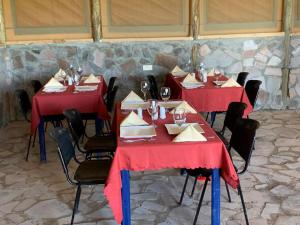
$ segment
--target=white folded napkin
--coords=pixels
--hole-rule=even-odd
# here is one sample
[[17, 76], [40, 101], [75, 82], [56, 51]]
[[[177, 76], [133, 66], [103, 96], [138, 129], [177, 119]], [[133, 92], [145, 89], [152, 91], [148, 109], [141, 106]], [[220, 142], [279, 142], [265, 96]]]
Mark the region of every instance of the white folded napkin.
[[54, 79], [55, 77], [58, 81], [59, 80], [66, 78], [67, 74], [66, 73], [63, 69], [60, 68], [58, 72], [54, 75]]
[[87, 79], [85, 79], [84, 83], [99, 83], [100, 82], [99, 78], [94, 75], [95, 74], [90, 74]]
[[142, 98], [141, 98], [133, 91], [132, 91], [127, 95], [128, 96], [124, 98], [122, 102], [122, 103], [126, 103], [135, 102], [135, 103], [140, 102], [144, 102]]
[[215, 74], [215, 69], [213, 68], [208, 72], [207, 76], [214, 76]]
[[228, 79], [225, 83], [220, 86], [222, 87], [241, 87], [241, 85], [237, 83], [234, 79], [230, 78], [231, 79]]
[[172, 70], [171, 73], [177, 73], [180, 72], [178, 73], [184, 72], [180, 67], [176, 65]]
[[64, 85], [62, 84], [56, 79], [52, 77], [44, 86], [45, 87], [55, 87], [53, 88], [58, 87], [64, 87]]
[[202, 141], [207, 141], [207, 140], [193, 125], [189, 125], [180, 133], [173, 139], [173, 142], [185, 142]]
[[192, 107], [185, 101], [184, 101], [181, 103], [169, 113], [174, 114], [175, 110], [181, 108], [185, 110], [185, 113], [197, 114], [197, 111]]
[[147, 122], [142, 119], [133, 111], [131, 111], [131, 113], [122, 121], [120, 125], [121, 127], [128, 126], [135, 126], [150, 125]]
[[183, 83], [199, 83], [199, 81], [195, 78], [195, 74], [193, 73], [189, 73], [189, 75], [188, 73], [182, 82]]

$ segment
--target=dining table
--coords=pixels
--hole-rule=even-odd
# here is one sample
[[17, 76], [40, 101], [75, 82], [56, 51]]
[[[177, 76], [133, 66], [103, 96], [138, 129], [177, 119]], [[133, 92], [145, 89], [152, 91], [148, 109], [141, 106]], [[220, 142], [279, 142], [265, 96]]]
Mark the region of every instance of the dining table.
[[244, 112], [244, 116], [246, 116], [254, 110], [251, 104], [243, 86], [236, 87], [225, 87], [219, 86], [215, 84], [216, 78], [219, 81], [225, 81], [229, 78], [223, 75], [217, 78], [214, 76], [208, 76], [207, 81], [202, 85], [198, 87], [188, 89], [188, 88], [183, 87], [182, 82], [185, 78], [181, 76], [175, 76], [170, 73], [166, 75], [164, 86], [170, 87], [171, 91], [171, 99], [182, 99], [186, 101], [191, 105], [199, 112], [212, 112], [227, 111], [228, 105], [232, 102], [244, 102], [247, 106]]
[[[80, 113], [85, 114], [96, 114], [95, 122], [96, 120], [96, 126], [100, 126], [100, 121], [110, 119], [110, 116], [106, 108], [104, 97], [105, 93], [106, 95], [107, 86], [104, 79], [102, 75], [99, 78], [99, 83], [89, 84], [84, 83], [84, 79], [81, 80], [78, 85], [66, 85], [60, 89], [53, 89], [53, 91], [46, 91], [46, 88], [44, 87], [33, 96], [32, 101], [31, 124], [31, 134], [34, 134], [38, 128], [39, 139], [40, 161], [47, 161], [46, 153], [45, 138], [45, 133], [44, 122], [49, 121], [56, 116], [62, 117], [64, 110], [73, 108], [77, 109]], [[91, 90], [89, 87], [93, 86]]]
[[[130, 171], [138, 171], [157, 170], [169, 168], [187, 168], [191, 169], [200, 168], [206, 168], [212, 170], [211, 214], [212, 212], [211, 220], [213, 225], [220, 225], [220, 176], [229, 184], [234, 188], [237, 188], [238, 182], [238, 177], [228, 152], [224, 144], [213, 130], [200, 114], [187, 114], [186, 123], [197, 123], [203, 130], [203, 135], [207, 141], [177, 142], [172, 141], [176, 135], [170, 135], [167, 131], [166, 124], [174, 124], [172, 115], [168, 112], [165, 119], [159, 119], [154, 121], [156, 135], [149, 139], [145, 138], [137, 139], [128, 139], [120, 136], [120, 125], [129, 112], [128, 110], [121, 110], [121, 103], [116, 103], [113, 125], [117, 135], [117, 147], [104, 189], [104, 194], [113, 213], [115, 219], [118, 224], [131, 225], [130, 196]], [[143, 119], [151, 125], [151, 118], [146, 109], [143, 112]]]

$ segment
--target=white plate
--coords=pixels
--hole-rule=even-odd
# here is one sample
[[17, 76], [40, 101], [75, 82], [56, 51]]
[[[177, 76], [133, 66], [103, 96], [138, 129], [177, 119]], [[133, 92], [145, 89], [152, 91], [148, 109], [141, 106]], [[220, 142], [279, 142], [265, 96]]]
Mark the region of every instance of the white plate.
[[181, 84], [184, 88], [189, 89], [191, 89], [205, 86], [202, 82], [194, 83], [185, 83], [181, 82]]
[[198, 123], [185, 123], [180, 126], [179, 126], [176, 124], [165, 124], [165, 126], [167, 130], [170, 135], [175, 135], [180, 133], [189, 125], [193, 125], [193, 126], [198, 132], [203, 133], [204, 133], [204, 131]]
[[178, 105], [182, 103], [182, 101], [168, 101], [164, 102], [159, 102], [158, 104], [159, 106], [163, 106], [163, 107], [167, 108], [171, 109], [169, 108], [174, 108], [178, 106]]
[[43, 92], [49, 92], [47, 93], [54, 92], [62, 92], [66, 91], [67, 87], [65, 86], [63, 87], [45, 87], [43, 88]]
[[95, 91], [97, 88], [98, 87], [94, 85], [90, 86], [92, 85], [89, 86], [87, 85], [85, 86], [75, 86], [75, 90], [78, 91]]
[[224, 85], [223, 84], [227, 81], [213, 81], [213, 83], [218, 86]]
[[156, 134], [155, 127], [152, 125], [148, 126], [136, 126], [120, 127], [120, 137], [123, 138], [150, 138], [156, 136]]
[[176, 77], [183, 77], [188, 74], [188, 73], [184, 71], [181, 71], [177, 72], [172, 72], [172, 75]]
[[141, 102], [134, 101], [130, 102], [123, 102], [121, 105], [121, 109], [124, 110], [135, 110], [139, 108], [146, 109], [148, 108], [149, 104], [148, 102]]

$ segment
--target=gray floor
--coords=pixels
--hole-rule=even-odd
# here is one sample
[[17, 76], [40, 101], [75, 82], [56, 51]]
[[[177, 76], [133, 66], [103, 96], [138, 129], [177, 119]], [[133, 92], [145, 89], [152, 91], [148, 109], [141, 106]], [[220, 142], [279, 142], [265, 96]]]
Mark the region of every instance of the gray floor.
[[[255, 118], [261, 122], [261, 126], [257, 133], [256, 146], [248, 172], [240, 178], [241, 180], [251, 225], [293, 225], [300, 224], [300, 111], [262, 111], [251, 114], [251, 118]], [[76, 189], [67, 183], [58, 159], [54, 143], [48, 137], [47, 142], [48, 163], [42, 164], [38, 160], [39, 155], [37, 146], [31, 150], [29, 162], [24, 161], [25, 152], [28, 136], [29, 124], [22, 121], [12, 123], [7, 127], [0, 130], [0, 225], [17, 224], [27, 225], [32, 224], [69, 224], [71, 212]], [[196, 193], [192, 199], [186, 195], [182, 207], [177, 204], [183, 184], [184, 178], [177, 169], [148, 172], [132, 173], [131, 196], [133, 225], [188, 225], [192, 223], [199, 197], [199, 192], [203, 182], [198, 183]], [[75, 221], [79, 224], [88, 224], [111, 225], [116, 224], [113, 219], [111, 211], [102, 193], [103, 186], [96, 187], [84, 187], [79, 208], [80, 212], [76, 214]], [[221, 209], [222, 225], [233, 225], [245, 224], [242, 210], [239, 198], [235, 190], [231, 190], [233, 200], [232, 204], [227, 201], [225, 190], [222, 185]], [[210, 184], [197, 223], [203, 225], [210, 224]], [[188, 188], [189, 193], [192, 183], [190, 181]], [[221, 127], [219, 122], [216, 127]]]

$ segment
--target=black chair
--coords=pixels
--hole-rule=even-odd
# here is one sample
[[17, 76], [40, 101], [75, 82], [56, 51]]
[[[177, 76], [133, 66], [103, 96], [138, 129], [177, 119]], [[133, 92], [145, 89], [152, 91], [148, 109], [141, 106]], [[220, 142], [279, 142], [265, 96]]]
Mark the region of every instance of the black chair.
[[[115, 83], [117, 79], [117, 77], [110, 77], [108, 85], [106, 95], [104, 100], [107, 108], [108, 112], [112, 112], [113, 111], [114, 103], [116, 95], [118, 88], [118, 86], [115, 86]], [[94, 120], [97, 118], [97, 114], [95, 113], [86, 113], [81, 115], [85, 121], [84, 124], [84, 128], [86, 129], [87, 124], [87, 120]], [[111, 128], [110, 121], [105, 120], [104, 122], [107, 131], [111, 131]], [[84, 138], [85, 137], [89, 137], [85, 135], [85, 136], [82, 137], [82, 142]], [[107, 133], [111, 133], [109, 132], [104, 132]], [[103, 133], [103, 130], [102, 131]]]
[[223, 136], [225, 132], [226, 128], [230, 130], [231, 132], [231, 134], [234, 130], [235, 124], [237, 119], [239, 119], [243, 117], [244, 112], [245, 108], [246, 110], [247, 104], [240, 102], [231, 102], [228, 107], [226, 113], [224, 120], [223, 126], [220, 132], [217, 133]]
[[[28, 120], [28, 115], [31, 111], [32, 106], [30, 101], [28, 93], [23, 89], [18, 89], [20, 90], [16, 90], [16, 92], [15, 92], [18, 99], [20, 108], [24, 118], [26, 121], [30, 122], [29, 118]], [[30, 134], [28, 142], [27, 151], [26, 155], [25, 160], [28, 161], [29, 154], [31, 143], [32, 138], [32, 134]], [[34, 135], [32, 147], [34, 147], [35, 140], [36, 138], [36, 134], [37, 130], [35, 130]]]
[[110, 77], [107, 89], [107, 97], [108, 95], [108, 94], [112, 92], [115, 85], [115, 84], [117, 77]]
[[[77, 187], [76, 195], [70, 224], [72, 225], [74, 221], [75, 214], [78, 210], [81, 192], [81, 185], [91, 185], [104, 184], [107, 178], [111, 164], [111, 160], [87, 160], [80, 162], [76, 159], [74, 146], [73, 146], [71, 138], [67, 129], [59, 127], [50, 132], [50, 136], [54, 139], [58, 146], [58, 152], [61, 163], [68, 182], [73, 185], [76, 185]], [[69, 172], [68, 165], [73, 158], [79, 165], [75, 171], [73, 179], [70, 177]]]
[[157, 83], [155, 77], [152, 75], [147, 75], [147, 78], [149, 82], [150, 86], [150, 94], [152, 99], [159, 99], [159, 95]]
[[262, 82], [259, 80], [250, 80], [248, 81], [247, 82], [245, 87], [245, 91], [252, 106], [254, 108], [257, 98], [259, 90], [259, 88]]
[[242, 86], [246, 85], [245, 84], [246, 79], [249, 74], [248, 72], [240, 72], [237, 77], [237, 80], [236, 80], [238, 84], [240, 84]]
[[38, 80], [31, 80], [31, 85], [35, 94], [36, 93], [42, 88], [42, 85], [40, 81]]
[[112, 157], [116, 149], [116, 138], [114, 134], [108, 135], [98, 136], [98, 135], [87, 138], [87, 140], [83, 147], [80, 144], [80, 140], [85, 134], [85, 128], [79, 112], [78, 110], [74, 109], [68, 109], [63, 112], [64, 115], [68, 123], [69, 128], [72, 136], [75, 143], [74, 144], [80, 152], [86, 155], [86, 158], [90, 158], [92, 157], [94, 153], [106, 153], [108, 154], [103, 156], [107, 157]]
[[[248, 168], [253, 149], [255, 135], [256, 131], [259, 126], [259, 122], [255, 120], [249, 119], [237, 119], [236, 124], [230, 140], [230, 144], [228, 148], [229, 155], [232, 147], [235, 150], [244, 162], [243, 169], [239, 170], [235, 167], [236, 170], [239, 175], [243, 174]], [[183, 199], [189, 176], [195, 177], [196, 181], [199, 176], [204, 176], [205, 180], [196, 213], [193, 223], [193, 225], [196, 225], [198, 217], [202, 203], [206, 188], [208, 182], [211, 175], [212, 171], [208, 169], [199, 168], [197, 169], [186, 169], [187, 174], [180, 200], [180, 205]], [[238, 193], [241, 199], [244, 214], [247, 225], [249, 225], [247, 214], [240, 183], [240, 179], [237, 189], [238, 189]], [[231, 200], [227, 183], [225, 181], [228, 197], [230, 203]]]

